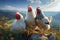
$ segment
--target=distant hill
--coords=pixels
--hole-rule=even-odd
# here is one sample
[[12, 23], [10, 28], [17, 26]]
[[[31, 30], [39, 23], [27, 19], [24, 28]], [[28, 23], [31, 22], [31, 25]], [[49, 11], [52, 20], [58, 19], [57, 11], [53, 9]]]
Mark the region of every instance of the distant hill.
[[58, 12], [59, 14], [58, 14], [54, 16], [53, 17], [53, 22], [58, 23], [60, 23], [60, 17], [60, 12]]
[[58, 12], [44, 12], [45, 15], [49, 17], [50, 16], [54, 16], [60, 13]]
[[[0, 17], [4, 16], [8, 19], [15, 19], [15, 15], [16, 11], [12, 11], [4, 10], [5, 11], [1, 10], [0, 11]], [[22, 12], [19, 12], [25, 17], [27, 15]]]
[[15, 12], [0, 12], [0, 17], [4, 16], [9, 19], [15, 18]]
[[58, 25], [60, 22], [60, 12], [58, 12], [58, 15], [57, 13], [54, 17], [53, 15], [53, 19], [52, 23], [54, 28], [58, 29]]
[[58, 14], [53, 17], [57, 20], [60, 20], [60, 13], [60, 12], [58, 12], [59, 14]]

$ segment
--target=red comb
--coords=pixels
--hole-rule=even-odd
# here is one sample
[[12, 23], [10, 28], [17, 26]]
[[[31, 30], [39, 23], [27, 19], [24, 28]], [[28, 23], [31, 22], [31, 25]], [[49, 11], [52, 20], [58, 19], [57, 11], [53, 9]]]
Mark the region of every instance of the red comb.
[[20, 18], [19, 12], [16, 12], [16, 19], [19, 20]]
[[28, 6], [28, 12], [31, 12], [32, 10], [31, 6], [29, 4]]
[[38, 15], [39, 14], [41, 13], [40, 8], [41, 7], [37, 7], [36, 9]]
[[37, 9], [40, 9], [40, 7], [37, 7]]

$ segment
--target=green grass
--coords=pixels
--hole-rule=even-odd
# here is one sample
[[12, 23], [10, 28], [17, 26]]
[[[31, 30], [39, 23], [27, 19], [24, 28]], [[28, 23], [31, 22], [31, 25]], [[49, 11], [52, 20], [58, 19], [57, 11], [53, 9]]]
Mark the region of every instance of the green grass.
[[56, 31], [56, 34], [57, 40], [60, 40], [60, 31]]
[[[5, 36], [5, 37], [8, 37], [9, 34], [11, 33], [10, 31], [10, 28], [11, 26], [9, 26], [7, 29], [4, 29], [4, 28], [0, 28], [0, 33], [2, 33], [3, 38]], [[58, 31], [58, 30], [56, 30], [56, 37], [57, 37], [57, 40], [60, 40], [60, 30]], [[9, 25], [12, 24], [13, 20], [11, 20], [6, 22]], [[13, 32], [12, 35], [13, 35]], [[6, 27], [6, 26], [5, 26]], [[47, 32], [48, 33], [48, 32]], [[0, 34], [1, 35], [1, 34]], [[0, 37], [1, 37], [1, 36]], [[8, 39], [7, 39], [8, 40]]]

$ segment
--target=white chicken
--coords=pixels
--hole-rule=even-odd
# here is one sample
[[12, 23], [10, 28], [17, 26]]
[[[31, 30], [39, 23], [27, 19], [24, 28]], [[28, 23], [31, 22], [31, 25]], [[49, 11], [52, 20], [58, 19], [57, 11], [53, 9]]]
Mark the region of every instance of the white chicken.
[[25, 18], [26, 21], [34, 21], [34, 19], [36, 16], [36, 15], [31, 5], [28, 5], [28, 10], [27, 14]]
[[20, 33], [21, 32], [22, 33], [25, 29], [26, 25], [23, 17], [19, 12], [16, 12], [16, 18], [13, 23], [11, 28], [10, 31], [16, 33]]
[[40, 9], [40, 7], [37, 7], [36, 9], [36, 13], [37, 13], [36, 17], [38, 20], [42, 20], [42, 21], [48, 30], [50, 29], [50, 24], [52, 20], [52, 16], [49, 17], [49, 18], [43, 14], [43, 13]]
[[35, 19], [36, 15], [31, 5], [28, 5], [28, 10], [27, 14], [25, 18], [27, 26], [27, 28], [28, 28], [31, 29], [29, 28], [34, 29], [35, 27]]

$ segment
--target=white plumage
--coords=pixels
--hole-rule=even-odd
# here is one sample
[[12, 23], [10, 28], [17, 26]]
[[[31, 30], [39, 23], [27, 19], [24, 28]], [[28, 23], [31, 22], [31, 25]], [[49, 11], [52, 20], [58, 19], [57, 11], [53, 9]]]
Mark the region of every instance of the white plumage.
[[23, 16], [18, 12], [16, 12], [16, 18], [13, 23], [11, 29], [12, 33], [13, 32], [19, 33], [24, 31], [26, 26], [26, 24], [25, 24]]
[[46, 26], [49, 31], [50, 27], [50, 24], [52, 20], [51, 18], [49, 21], [49, 18], [45, 16], [42, 20]]
[[37, 7], [36, 9], [37, 13], [37, 17], [36, 15], [37, 19], [38, 19], [42, 21], [48, 30], [50, 29], [50, 24], [52, 20], [52, 16], [49, 17], [49, 18], [46, 16], [44, 14], [40, 9], [40, 7]]
[[34, 19], [36, 16], [36, 15], [32, 7], [32, 6], [29, 5], [28, 7], [28, 11], [25, 18], [27, 22], [28, 21], [34, 21]]
[[27, 28], [34, 28], [35, 26], [35, 19], [36, 15], [31, 5], [28, 6], [28, 11], [26, 17], [25, 18], [27, 26]]

